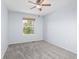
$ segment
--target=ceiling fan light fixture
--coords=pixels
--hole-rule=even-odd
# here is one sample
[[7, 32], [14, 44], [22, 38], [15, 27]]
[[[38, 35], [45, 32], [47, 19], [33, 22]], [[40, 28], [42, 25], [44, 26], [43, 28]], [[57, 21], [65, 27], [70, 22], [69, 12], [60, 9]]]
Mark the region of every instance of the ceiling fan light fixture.
[[41, 8], [41, 6], [39, 5], [37, 5], [37, 8]]
[[34, 5], [31, 9], [37, 8], [39, 11], [42, 11], [42, 7], [45, 6], [51, 6], [51, 4], [48, 4], [44, 2], [46, 1], [47, 3], [47, 0], [37, 0], [36, 3], [35, 3], [31, 1], [28, 2], [31, 3], [35, 5], [35, 7]]

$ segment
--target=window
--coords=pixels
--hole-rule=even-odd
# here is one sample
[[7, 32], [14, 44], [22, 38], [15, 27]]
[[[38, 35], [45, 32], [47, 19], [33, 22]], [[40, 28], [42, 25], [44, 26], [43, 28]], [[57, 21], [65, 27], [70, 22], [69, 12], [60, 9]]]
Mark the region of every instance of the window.
[[24, 18], [23, 19], [23, 34], [33, 34], [34, 32], [34, 20], [36, 19], [32, 18], [28, 18], [26, 17]]

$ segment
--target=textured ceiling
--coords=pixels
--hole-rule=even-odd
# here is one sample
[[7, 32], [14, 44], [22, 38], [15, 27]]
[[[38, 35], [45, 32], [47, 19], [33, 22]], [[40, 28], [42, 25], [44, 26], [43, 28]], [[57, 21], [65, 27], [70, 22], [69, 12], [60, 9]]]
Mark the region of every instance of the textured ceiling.
[[[28, 13], [36, 15], [40, 14], [41, 15], [45, 15], [51, 12], [56, 10], [57, 9], [67, 6], [69, 6], [69, 4], [72, 5], [69, 3], [72, 3], [76, 0], [45, 0], [44, 3], [50, 3], [53, 5], [50, 7], [43, 7], [43, 10], [40, 12], [37, 8], [33, 9], [29, 9], [34, 6], [33, 4], [29, 3], [28, 2], [28, 1], [32, 1], [35, 2], [37, 0], [5, 0], [5, 2], [7, 6], [7, 7], [10, 11], [14, 11], [21, 12]], [[49, 2], [47, 2], [47, 1], [48, 1]]]

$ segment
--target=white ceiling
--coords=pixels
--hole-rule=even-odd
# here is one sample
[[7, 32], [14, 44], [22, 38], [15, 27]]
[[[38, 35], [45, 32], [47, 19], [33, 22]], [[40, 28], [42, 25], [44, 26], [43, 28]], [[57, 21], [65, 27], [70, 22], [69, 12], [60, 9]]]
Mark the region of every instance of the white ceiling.
[[[29, 9], [34, 6], [33, 4], [29, 3], [28, 2], [28, 1], [32, 1], [35, 2], [37, 0], [5, 0], [5, 2], [7, 6], [7, 7], [10, 11], [14, 11], [21, 12], [28, 13], [36, 15], [40, 14], [41, 15], [45, 15], [53, 11], [55, 11], [55, 10], [60, 8], [63, 7], [72, 5], [75, 0], [44, 0], [49, 2], [48, 3], [50, 3], [53, 5], [50, 7], [43, 7], [43, 10], [40, 12], [37, 8], [33, 9]], [[48, 2], [45, 2], [46, 4]]]

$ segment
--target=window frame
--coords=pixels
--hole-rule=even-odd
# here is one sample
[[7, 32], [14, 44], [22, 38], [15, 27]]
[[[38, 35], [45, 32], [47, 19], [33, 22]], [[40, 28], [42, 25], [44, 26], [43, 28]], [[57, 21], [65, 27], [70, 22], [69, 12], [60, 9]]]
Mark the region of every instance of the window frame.
[[[34, 29], [35, 25], [34, 22], [35, 24], [35, 18], [31, 17], [23, 17], [22, 24], [22, 33], [25, 35], [30, 35], [35, 33], [35, 27]], [[27, 26], [30, 27], [31, 27], [33, 31], [33, 33], [24, 33], [23, 31], [24, 25], [23, 21], [25, 20], [32, 20], [33, 24], [32, 22], [32, 26]]]

